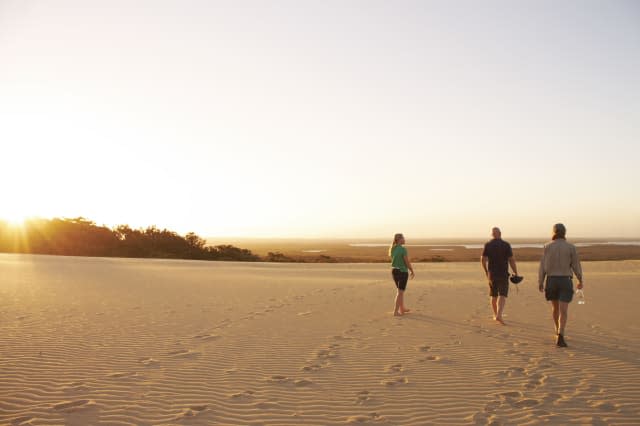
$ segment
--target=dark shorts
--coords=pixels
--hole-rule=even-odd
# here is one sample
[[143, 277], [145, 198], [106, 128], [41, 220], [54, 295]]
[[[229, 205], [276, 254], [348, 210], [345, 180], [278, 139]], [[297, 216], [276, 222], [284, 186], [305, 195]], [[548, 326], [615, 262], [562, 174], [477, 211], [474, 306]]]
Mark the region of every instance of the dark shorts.
[[508, 296], [509, 286], [509, 281], [507, 276], [503, 278], [497, 278], [492, 280], [490, 286], [490, 296], [493, 297], [503, 296], [506, 297]]
[[394, 268], [392, 270], [392, 276], [396, 286], [398, 289], [404, 291], [406, 288], [409, 276], [409, 272], [402, 272], [400, 269]]
[[545, 297], [547, 301], [556, 300], [568, 303], [572, 301], [574, 291], [571, 277], [565, 276], [549, 276], [547, 279], [545, 289]]

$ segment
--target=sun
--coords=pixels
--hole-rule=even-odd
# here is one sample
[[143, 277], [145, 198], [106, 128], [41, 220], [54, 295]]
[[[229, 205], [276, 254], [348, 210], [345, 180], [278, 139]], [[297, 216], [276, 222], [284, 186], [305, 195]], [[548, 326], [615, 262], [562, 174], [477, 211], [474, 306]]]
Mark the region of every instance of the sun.
[[17, 227], [22, 226], [27, 219], [27, 215], [24, 213], [17, 210], [10, 210], [2, 209], [0, 212], [0, 219], [12, 226], [16, 226]]

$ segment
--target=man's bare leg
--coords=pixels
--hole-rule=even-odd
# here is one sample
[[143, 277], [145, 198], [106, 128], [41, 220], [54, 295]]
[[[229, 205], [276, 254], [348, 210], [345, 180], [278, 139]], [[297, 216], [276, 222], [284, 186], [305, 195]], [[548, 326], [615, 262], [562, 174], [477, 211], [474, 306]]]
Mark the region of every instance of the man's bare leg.
[[560, 301], [553, 301], [553, 314], [557, 329], [557, 338], [556, 342], [557, 346], [562, 347], [568, 347], [564, 339], [564, 333], [568, 317], [568, 303]]
[[491, 297], [490, 300], [493, 312], [493, 319], [496, 320], [497, 318], [498, 312], [497, 297]]
[[506, 302], [506, 298], [503, 296], [499, 296], [497, 299], [497, 308], [495, 318], [495, 320], [504, 325], [504, 322], [502, 316], [504, 309], [504, 307]]
[[558, 334], [563, 335], [565, 330], [566, 325], [568, 318], [568, 303], [566, 302], [559, 301], [558, 306], [559, 304], [559, 321]]
[[559, 301], [557, 300], [553, 300], [551, 301], [552, 305], [552, 315], [555, 326], [555, 331], [557, 335], [559, 332], [559, 314], [560, 316], [559, 307]]

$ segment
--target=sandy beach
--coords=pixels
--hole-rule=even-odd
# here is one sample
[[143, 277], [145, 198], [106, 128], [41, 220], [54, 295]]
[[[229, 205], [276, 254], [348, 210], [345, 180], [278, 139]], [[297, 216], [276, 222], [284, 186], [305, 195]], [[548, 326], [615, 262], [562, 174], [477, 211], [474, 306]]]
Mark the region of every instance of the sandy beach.
[[517, 290], [512, 286], [506, 309], [506, 327], [493, 322], [479, 263], [424, 263], [416, 265], [416, 279], [409, 282], [405, 300], [413, 312], [401, 318], [392, 317], [394, 289], [386, 264], [274, 264], [61, 257], [2, 254], [0, 264], [0, 424], [15, 425], [280, 425], [387, 424], [391, 425], [492, 424], [637, 424], [640, 418], [640, 301], [635, 285], [640, 279], [640, 261], [584, 262], [586, 305], [571, 304], [566, 349], [555, 348], [549, 307], [537, 289], [535, 261], [518, 263], [525, 280]]

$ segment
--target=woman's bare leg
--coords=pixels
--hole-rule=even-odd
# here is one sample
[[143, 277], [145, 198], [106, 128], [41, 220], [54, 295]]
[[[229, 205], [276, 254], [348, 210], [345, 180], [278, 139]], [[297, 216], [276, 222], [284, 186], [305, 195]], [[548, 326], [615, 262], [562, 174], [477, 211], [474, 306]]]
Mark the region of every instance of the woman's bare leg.
[[397, 293], [395, 300], [395, 303], [394, 316], [399, 316], [403, 314], [403, 310], [402, 308], [404, 303], [403, 300], [403, 295], [404, 291], [399, 289], [398, 288]]

